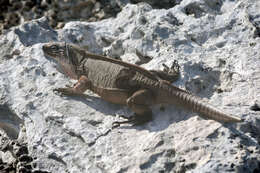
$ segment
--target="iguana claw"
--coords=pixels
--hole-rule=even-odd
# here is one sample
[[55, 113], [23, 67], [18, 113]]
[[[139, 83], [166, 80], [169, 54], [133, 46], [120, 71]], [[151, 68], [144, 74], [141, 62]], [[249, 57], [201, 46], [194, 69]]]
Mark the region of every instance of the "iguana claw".
[[122, 124], [124, 124], [129, 123], [133, 125], [131, 126], [141, 125], [146, 123], [147, 122], [151, 121], [152, 117], [148, 115], [143, 116], [141, 115], [137, 115], [136, 113], [132, 116], [128, 117], [121, 115], [119, 116], [121, 117], [128, 120], [124, 121], [116, 121], [112, 123], [112, 128], [116, 128], [120, 126]]
[[180, 67], [177, 60], [174, 60], [174, 61], [171, 66], [172, 67], [169, 67], [165, 64], [164, 63], [162, 64], [164, 68], [163, 71], [169, 74], [178, 74], [179, 72]]
[[53, 91], [58, 93], [62, 96], [77, 96], [86, 97], [86, 95], [82, 93], [80, 93], [76, 91], [72, 88], [55, 88], [57, 89], [53, 89]]
[[53, 92], [56, 92], [62, 95], [69, 95], [71, 93], [70, 88], [57, 88], [53, 89]]

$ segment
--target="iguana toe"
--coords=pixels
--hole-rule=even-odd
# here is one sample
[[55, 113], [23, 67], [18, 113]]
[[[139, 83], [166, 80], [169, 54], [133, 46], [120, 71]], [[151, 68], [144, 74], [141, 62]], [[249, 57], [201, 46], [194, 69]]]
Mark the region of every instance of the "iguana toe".
[[86, 95], [82, 93], [80, 93], [76, 91], [72, 88], [55, 88], [57, 89], [53, 89], [53, 91], [58, 93], [62, 96], [79, 96], [86, 97]]
[[56, 92], [60, 94], [61, 95], [69, 95], [69, 93], [71, 93], [69, 89], [70, 88], [56, 88], [52, 90], [54, 91], [52, 92]]
[[128, 120], [124, 121], [117, 121], [113, 122], [112, 127], [112, 128], [116, 128], [120, 126], [122, 124], [126, 124], [128, 123], [132, 125], [133, 126], [137, 126], [142, 125], [152, 120], [152, 115], [139, 115], [135, 113], [133, 116], [130, 117], [122, 116], [123, 115], [119, 116]]

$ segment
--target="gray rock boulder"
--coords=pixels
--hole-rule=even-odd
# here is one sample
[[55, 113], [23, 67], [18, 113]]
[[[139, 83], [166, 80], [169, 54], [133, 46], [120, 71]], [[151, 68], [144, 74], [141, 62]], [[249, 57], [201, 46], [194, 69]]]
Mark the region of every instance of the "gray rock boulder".
[[[184, 0], [170, 9], [153, 9], [150, 5], [143, 3], [133, 5], [127, 4], [116, 18], [107, 19], [99, 22], [69, 22], [62, 29], [54, 30], [48, 26], [48, 21], [44, 18], [28, 22], [13, 28], [8, 32], [0, 37], [0, 110], [11, 110], [5, 112], [4, 117], [0, 116], [6, 131], [16, 137], [19, 132], [21, 122], [25, 128], [28, 146], [30, 154], [34, 157], [38, 169], [55, 172], [176, 172], [260, 172], [260, 112], [249, 109], [260, 99], [260, 17], [260, 4], [258, 0], [243, 1]], [[122, 59], [129, 62], [142, 64], [146, 69], [161, 69], [163, 63], [170, 65], [174, 60], [178, 61], [181, 67], [181, 78], [174, 84], [181, 88], [185, 88], [206, 99], [215, 106], [244, 119], [244, 123], [234, 124], [223, 124], [210, 120], [205, 120], [192, 113], [176, 107], [172, 105], [166, 106], [164, 112], [158, 107], [153, 108], [154, 120], [140, 127], [125, 126], [111, 130], [112, 122], [119, 120], [117, 114], [132, 114], [127, 108], [105, 102], [87, 90], [88, 98], [61, 97], [51, 90], [75, 83], [59, 71], [56, 64], [44, 56], [42, 50], [42, 44], [52, 41], [65, 41], [80, 45], [92, 52]]]

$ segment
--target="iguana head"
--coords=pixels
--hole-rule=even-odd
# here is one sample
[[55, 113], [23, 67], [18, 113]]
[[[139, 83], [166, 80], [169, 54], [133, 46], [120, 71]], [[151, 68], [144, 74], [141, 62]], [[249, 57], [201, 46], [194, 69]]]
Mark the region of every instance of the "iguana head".
[[70, 77], [74, 79], [78, 79], [79, 75], [78, 73], [77, 75], [77, 70], [83, 57], [81, 52], [82, 50], [75, 45], [64, 43], [66, 42], [50, 42], [52, 43], [48, 43], [44, 44], [42, 48], [45, 55], [52, 58], [57, 61], [61, 68], [63, 72], [67, 74]]

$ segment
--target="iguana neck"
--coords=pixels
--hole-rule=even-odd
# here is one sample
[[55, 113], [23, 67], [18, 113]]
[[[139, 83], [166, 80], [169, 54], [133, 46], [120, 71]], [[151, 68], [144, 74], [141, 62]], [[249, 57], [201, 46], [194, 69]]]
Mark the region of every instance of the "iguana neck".
[[[77, 78], [75, 79], [79, 79], [82, 74], [83, 72], [84, 74], [84, 62], [86, 59], [86, 57], [83, 50], [74, 48], [70, 45], [69, 44], [66, 48], [66, 55], [68, 60], [69, 58], [69, 63], [67, 64], [66, 73], [70, 73], [75, 77]], [[63, 65], [63, 67], [66, 67], [66, 65]]]

